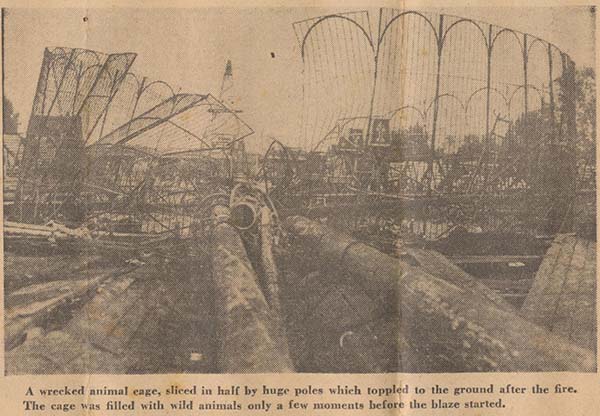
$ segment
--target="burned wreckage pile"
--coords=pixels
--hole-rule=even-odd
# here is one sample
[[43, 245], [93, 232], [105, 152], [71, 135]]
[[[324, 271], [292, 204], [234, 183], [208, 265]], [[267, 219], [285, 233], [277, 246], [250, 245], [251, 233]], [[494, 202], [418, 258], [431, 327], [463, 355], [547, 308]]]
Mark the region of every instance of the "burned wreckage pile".
[[[576, 209], [590, 195], [588, 165], [578, 163], [575, 124], [574, 64], [567, 55], [540, 38], [456, 17], [382, 8], [378, 34], [372, 36], [366, 12], [332, 15], [295, 23], [302, 57], [304, 84], [303, 151], [274, 140], [262, 156], [245, 150], [252, 133], [232, 99], [233, 69], [228, 61], [219, 98], [209, 94], [175, 93], [167, 83], [140, 78], [130, 71], [136, 54], [106, 54], [82, 49], [46, 48], [28, 128], [17, 150], [5, 151], [4, 212], [6, 373], [11, 374], [63, 373], [426, 372], [527, 371], [595, 371], [595, 237]], [[400, 26], [409, 24], [416, 39], [409, 41]], [[464, 75], [462, 83], [448, 81], [450, 72]], [[421, 55], [422, 48], [432, 48], [436, 53]], [[504, 67], [519, 68], [516, 76]], [[393, 56], [404, 55], [403, 64]]]

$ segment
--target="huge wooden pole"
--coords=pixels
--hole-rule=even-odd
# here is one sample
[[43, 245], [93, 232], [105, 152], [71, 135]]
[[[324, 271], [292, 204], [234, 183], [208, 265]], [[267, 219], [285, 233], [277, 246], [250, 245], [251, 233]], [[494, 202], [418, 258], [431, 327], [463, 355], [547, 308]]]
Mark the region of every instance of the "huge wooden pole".
[[279, 316], [281, 313], [278, 270], [273, 255], [273, 216], [271, 210], [267, 207], [262, 207], [260, 211], [260, 232], [262, 273], [264, 278], [265, 296], [271, 308]]
[[285, 338], [276, 313], [268, 304], [258, 285], [258, 280], [236, 228], [227, 223], [227, 208], [217, 206], [214, 211], [216, 222], [212, 230], [211, 243], [212, 267], [215, 289], [215, 303], [217, 323], [217, 336], [218, 349], [217, 366], [221, 373], [245, 373], [294, 372]]
[[503, 308], [476, 286], [469, 287], [449, 282], [431, 275], [418, 266], [412, 266], [318, 223], [302, 217], [288, 217], [285, 221], [285, 227], [292, 235], [297, 248], [304, 251], [306, 256], [319, 262], [324, 267], [329, 266], [329, 275], [351, 280], [367, 291], [376, 294], [388, 293], [388, 300], [397, 304], [402, 324], [402, 337], [416, 353], [413, 358], [403, 357], [403, 371], [595, 371], [596, 359], [591, 351], [578, 347], [519, 316], [508, 308]]

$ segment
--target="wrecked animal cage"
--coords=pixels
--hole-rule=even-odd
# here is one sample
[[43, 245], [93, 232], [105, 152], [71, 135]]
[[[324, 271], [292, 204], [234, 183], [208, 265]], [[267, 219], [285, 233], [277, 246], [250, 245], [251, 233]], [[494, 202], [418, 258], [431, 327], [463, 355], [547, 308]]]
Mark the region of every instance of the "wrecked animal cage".
[[[356, 203], [346, 195], [377, 205], [393, 201], [404, 204], [412, 214], [400, 219], [407, 224], [412, 221], [419, 234], [428, 239], [442, 238], [457, 227], [480, 231], [508, 230], [548, 235], [570, 225], [573, 214], [577, 179], [576, 160], [587, 161], [590, 138], [578, 134], [576, 123], [576, 67], [570, 57], [554, 45], [533, 35], [465, 18], [418, 11], [383, 8], [379, 11], [378, 24], [371, 26], [368, 11], [326, 15], [295, 23], [303, 67], [304, 88], [302, 146], [326, 154], [330, 168], [318, 185], [307, 176], [276, 180], [294, 185], [288, 190], [313, 199], [312, 208]], [[278, 167], [271, 175], [289, 175], [299, 169]], [[580, 178], [589, 162], [579, 164]], [[292, 165], [295, 160], [281, 160]]]
[[189, 94], [175, 94], [170, 86], [162, 81], [149, 82], [145, 77], [141, 81], [129, 71], [136, 54], [106, 54], [80, 49], [55, 48], [45, 50], [19, 171], [14, 203], [8, 210], [8, 219], [35, 224], [57, 221], [74, 226], [90, 225], [93, 229], [157, 234], [166, 233], [187, 233], [193, 221], [193, 203], [231, 183], [234, 177], [244, 173], [242, 140], [253, 132], [236, 114], [211, 95]]

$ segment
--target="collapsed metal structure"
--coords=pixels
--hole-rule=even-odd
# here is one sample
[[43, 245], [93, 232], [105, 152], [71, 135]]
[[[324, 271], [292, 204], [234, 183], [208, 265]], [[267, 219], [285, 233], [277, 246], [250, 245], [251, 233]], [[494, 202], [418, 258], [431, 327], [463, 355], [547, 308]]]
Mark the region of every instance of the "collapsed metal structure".
[[[484, 231], [514, 231], [548, 235], [571, 226], [575, 196], [584, 175], [589, 183], [589, 156], [577, 153], [575, 65], [569, 56], [550, 43], [531, 35], [463, 18], [413, 11], [381, 9], [375, 34], [367, 12], [328, 15], [294, 24], [302, 57], [304, 84], [304, 109], [299, 149], [274, 141], [261, 159], [258, 173], [248, 164], [243, 142], [253, 132], [233, 110], [209, 95], [175, 93], [164, 81], [139, 80], [130, 70], [135, 54], [106, 55], [84, 50], [57, 48], [45, 51], [23, 154], [12, 219], [24, 222], [43, 222], [69, 211], [68, 220], [106, 222], [107, 216], [140, 232], [172, 232], [177, 228], [189, 230], [195, 200], [219, 191], [239, 180], [258, 180], [281, 209], [303, 207], [298, 213], [327, 213], [356, 206], [373, 209], [426, 240], [442, 239], [456, 228]], [[231, 66], [229, 62], [224, 81], [224, 101], [231, 86]]]
[[[305, 98], [300, 149], [275, 140], [254, 167], [243, 143], [253, 132], [231, 105], [232, 63], [227, 63], [219, 100], [210, 94], [176, 93], [166, 82], [140, 79], [130, 71], [136, 54], [106, 54], [80, 49], [46, 48], [19, 166], [14, 202], [5, 209], [5, 246], [13, 250], [22, 242], [65, 247], [81, 255], [89, 250], [115, 260], [84, 283], [59, 282], [60, 296], [51, 296], [57, 283], [45, 274], [31, 287], [10, 286], [7, 361], [19, 362], [60, 338], [85, 347], [91, 353], [119, 363], [114, 371], [154, 371], [135, 361], [135, 351], [143, 351], [139, 328], [161, 326], [146, 324], [141, 299], [151, 293], [166, 327], [182, 328], [182, 321], [215, 337], [188, 337], [190, 359], [172, 367], [224, 372], [350, 371], [355, 372], [416, 371], [594, 371], [596, 345], [568, 339], [528, 319], [538, 302], [527, 301], [527, 315], [519, 311], [520, 304], [500, 295], [435, 251], [453, 232], [465, 236], [523, 235], [551, 237], [572, 230], [580, 176], [589, 166], [577, 152], [575, 67], [571, 59], [555, 46], [533, 36], [463, 18], [381, 8], [374, 33], [368, 12], [328, 15], [294, 24], [302, 58]], [[543, 240], [536, 252], [494, 257], [490, 263], [540, 262], [548, 243]], [[99, 313], [99, 326], [84, 324], [84, 312], [108, 310], [108, 302], [122, 302], [116, 313]], [[122, 345], [111, 341], [103, 319], [123, 333]], [[174, 276], [182, 276], [196, 300], [177, 291]], [[573, 295], [589, 311], [595, 290]], [[58, 328], [59, 335], [29, 336], [36, 327]], [[48, 297], [28, 308], [21, 303], [28, 293]], [[74, 309], [67, 325], [53, 323], [67, 309]], [[99, 285], [109, 286], [109, 293], [93, 294]], [[543, 286], [535, 289], [538, 297], [547, 295]], [[215, 346], [205, 345], [208, 338], [217, 340]], [[127, 324], [129, 308], [136, 313]]]
[[141, 81], [129, 71], [136, 54], [117, 54], [107, 55], [88, 50], [56, 48], [45, 50], [31, 117], [24, 143], [14, 207], [9, 218], [28, 223], [44, 223], [52, 220], [66, 222], [77, 226], [88, 225], [97, 230], [157, 234], [175, 231], [189, 233], [194, 200], [214, 187], [231, 185], [232, 175], [241, 175], [231, 156], [241, 147], [241, 141], [253, 132], [238, 116], [210, 94], [175, 93], [164, 81], [149, 82], [145, 77]]
[[403, 213], [396, 216], [395, 220], [413, 228], [427, 240], [441, 238], [457, 227], [489, 231], [506, 230], [552, 235], [563, 225], [576, 191], [576, 108], [575, 65], [569, 56], [550, 43], [531, 35], [465, 18], [408, 10], [381, 9], [372, 28], [369, 12], [327, 15], [294, 24], [303, 63], [304, 91], [304, 109], [301, 142], [311, 153], [298, 155], [275, 147], [269, 158], [284, 165], [270, 171], [266, 176], [275, 176], [284, 187], [279, 194], [299, 194], [289, 206], [298, 206], [298, 199], [313, 208], [326, 205], [351, 204], [370, 200], [369, 208], [387, 204], [403, 206]]

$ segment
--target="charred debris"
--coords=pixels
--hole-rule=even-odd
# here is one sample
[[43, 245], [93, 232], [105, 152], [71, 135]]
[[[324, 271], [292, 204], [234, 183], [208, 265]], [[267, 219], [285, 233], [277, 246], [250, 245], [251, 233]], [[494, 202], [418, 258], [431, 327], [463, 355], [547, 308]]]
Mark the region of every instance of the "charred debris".
[[[381, 9], [379, 32], [373, 35], [364, 12], [326, 16], [294, 24], [300, 47], [305, 89], [301, 147], [290, 147], [275, 139], [262, 155], [245, 150], [254, 133], [236, 105], [232, 62], [227, 62], [220, 94], [175, 93], [164, 81], [153, 81], [132, 73], [135, 53], [106, 54], [82, 49], [46, 48], [26, 135], [4, 138], [5, 341], [7, 373], [310, 372], [595, 371], [595, 219], [593, 170], [580, 153], [576, 122], [575, 66], [568, 56], [553, 45], [531, 35], [451, 16]], [[397, 29], [410, 24], [412, 43]], [[429, 47], [434, 53], [425, 56], [413, 52]], [[454, 73], [463, 75], [462, 82], [449, 82]], [[323, 50], [325, 43], [344, 47]], [[393, 56], [405, 55], [402, 66]]]

